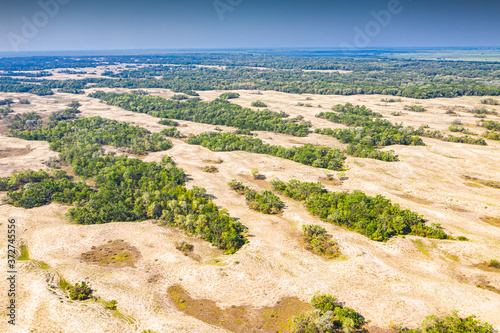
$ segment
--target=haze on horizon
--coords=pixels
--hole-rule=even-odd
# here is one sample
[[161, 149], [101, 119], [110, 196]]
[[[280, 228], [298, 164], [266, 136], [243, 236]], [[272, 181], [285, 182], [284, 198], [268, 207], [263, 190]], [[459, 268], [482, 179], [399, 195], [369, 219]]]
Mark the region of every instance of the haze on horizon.
[[228, 0], [138, 1], [126, 0], [21, 0], [13, 2], [1, 2], [0, 10], [0, 52], [23, 51], [156, 49], [190, 49], [312, 47], [335, 48], [352, 46], [358, 48], [393, 47], [500, 47], [500, 2], [489, 0], [468, 1], [464, 0], [448, 1], [412, 0], [357, 0], [353, 1], [323, 0], [298, 1]]

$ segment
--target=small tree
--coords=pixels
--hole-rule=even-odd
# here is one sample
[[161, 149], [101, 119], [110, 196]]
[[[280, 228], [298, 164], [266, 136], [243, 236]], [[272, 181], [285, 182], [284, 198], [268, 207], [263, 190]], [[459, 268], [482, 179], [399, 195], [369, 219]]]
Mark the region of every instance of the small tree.
[[251, 170], [251, 175], [252, 175], [254, 179], [258, 179], [259, 177], [259, 172], [258, 170], [254, 168], [254, 169]]

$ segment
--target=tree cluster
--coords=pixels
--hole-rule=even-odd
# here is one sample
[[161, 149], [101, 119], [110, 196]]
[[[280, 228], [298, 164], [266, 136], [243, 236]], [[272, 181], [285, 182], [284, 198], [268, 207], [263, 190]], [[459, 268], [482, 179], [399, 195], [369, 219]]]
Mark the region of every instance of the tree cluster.
[[337, 302], [335, 297], [331, 295], [316, 295], [311, 299], [311, 304], [315, 309], [314, 311], [305, 313], [300, 316], [292, 318], [292, 332], [297, 333], [328, 333], [345, 332], [349, 333], [359, 331], [365, 323], [365, 321], [363, 317], [353, 309], [345, 306]]
[[327, 230], [318, 225], [302, 225], [303, 233], [303, 240], [307, 245], [307, 249], [317, 254], [330, 258], [334, 258], [340, 256], [340, 251], [338, 246], [336, 242], [332, 239], [332, 235], [327, 234]]
[[401, 209], [398, 204], [392, 204], [390, 200], [380, 195], [372, 197], [360, 191], [355, 191], [351, 193], [339, 192], [328, 193], [318, 184], [300, 182], [296, 180], [285, 183], [278, 180], [272, 182], [274, 188], [284, 195], [297, 199], [305, 199], [305, 205], [309, 212], [325, 221], [356, 231], [376, 241], [386, 241], [393, 236], [410, 234], [425, 237], [441, 239], [450, 238], [437, 225], [427, 226], [426, 221], [423, 217], [407, 209]]
[[236, 134], [227, 132], [226, 133], [206, 132], [186, 140], [190, 144], [201, 145], [213, 151], [244, 151], [261, 154], [265, 154], [291, 160], [302, 164], [320, 168], [325, 168], [333, 170], [342, 170], [346, 157], [340, 150], [308, 144], [298, 147], [288, 148], [266, 144], [260, 139], [249, 136]]
[[248, 204], [250, 209], [267, 214], [279, 214], [285, 206], [284, 202], [272, 192], [266, 190], [259, 193], [252, 189], [233, 179], [229, 184], [229, 187], [234, 190], [238, 193], [244, 195]]
[[[149, 219], [157, 219], [163, 224], [177, 227], [201, 238], [220, 248], [227, 253], [233, 253], [246, 243], [244, 235], [245, 227], [230, 217], [226, 210], [218, 208], [206, 194], [206, 190], [201, 188], [188, 189], [184, 186], [185, 176], [183, 169], [177, 168], [171, 158], [165, 156], [161, 163], [147, 162], [113, 154], [104, 155], [100, 145], [109, 145], [130, 149], [137, 152], [138, 147], [151, 151], [169, 149], [171, 144], [160, 135], [154, 136], [144, 129], [96, 117], [60, 122], [44, 128], [39, 126], [31, 131], [13, 131], [12, 135], [31, 140], [48, 140], [52, 149], [60, 152], [60, 159], [71, 165], [75, 174], [81, 178], [91, 180], [98, 191], [91, 192], [87, 200], [81, 200], [76, 207], [69, 209], [67, 216], [78, 224], [94, 224], [124, 221], [141, 221]], [[31, 177], [45, 178], [43, 174], [30, 174], [19, 176], [2, 182], [8, 189], [32, 181]], [[65, 198], [68, 185], [64, 188], [58, 188], [52, 196], [61, 194]]]
[[273, 112], [268, 110], [256, 111], [233, 104], [224, 99], [218, 98], [210, 102], [206, 102], [192, 99], [182, 102], [164, 99], [160, 97], [146, 96], [140, 96], [133, 94], [126, 94], [106, 93], [98, 91], [88, 96], [106, 101], [108, 105], [114, 105], [130, 111], [149, 114], [153, 116], [158, 117], [192, 121], [194, 122], [237, 127], [242, 129], [267, 131], [293, 135], [296, 136], [306, 136], [311, 125], [309, 122], [302, 122], [298, 123], [285, 119], [288, 115], [284, 113]]

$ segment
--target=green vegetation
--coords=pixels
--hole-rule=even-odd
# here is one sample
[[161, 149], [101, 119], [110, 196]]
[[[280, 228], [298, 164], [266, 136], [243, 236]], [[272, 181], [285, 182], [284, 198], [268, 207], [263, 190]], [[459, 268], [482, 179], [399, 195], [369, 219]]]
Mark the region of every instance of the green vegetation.
[[265, 107], [269, 106], [265, 103], [261, 101], [255, 101], [251, 103], [251, 106], [256, 107]]
[[500, 131], [500, 122], [496, 121], [488, 120], [482, 120], [479, 125], [482, 127], [486, 128], [491, 131]]
[[224, 93], [220, 95], [220, 98], [223, 99], [235, 99], [240, 97], [240, 95], [239, 93], [231, 92], [226, 92], [228, 93]]
[[271, 184], [274, 190], [282, 194], [295, 200], [303, 201], [307, 199], [312, 193], [327, 193], [322, 184], [318, 182], [319, 183], [307, 182], [301, 182], [297, 180], [293, 179], [286, 183], [277, 179], [271, 180]]
[[27, 171], [8, 177], [0, 178], [0, 191], [9, 191], [5, 200], [6, 203], [17, 207], [32, 208], [42, 206], [52, 202], [56, 202], [69, 205], [75, 204], [78, 205], [88, 201], [91, 196], [95, 192], [83, 182], [74, 183], [64, 171], [56, 171], [54, 175], [50, 175], [46, 172], [42, 170], [37, 172], [33, 171]]
[[452, 132], [458, 132], [469, 135], [476, 135], [478, 134], [471, 131], [463, 126], [462, 126], [457, 122], [455, 122], [449, 126], [449, 130]]
[[185, 95], [181, 94], [176, 94], [171, 97], [172, 100], [178, 101], [183, 100], [187, 100], [189, 97]]
[[34, 112], [28, 112], [30, 113], [17, 114], [13, 117], [9, 119], [9, 129], [16, 130], [29, 130], [33, 128], [42, 123], [40, 115]]
[[[141, 155], [148, 151], [163, 151], [171, 148], [171, 142], [161, 135], [157, 133], [152, 134], [148, 131], [138, 126], [131, 126], [127, 124], [99, 117], [94, 117], [78, 119], [73, 121], [63, 121], [56, 123], [51, 123], [46, 127], [38, 126], [34, 128], [40, 121], [34, 120], [34, 125], [30, 125], [30, 122], [23, 119], [18, 123], [15, 116], [10, 127], [18, 129], [21, 126], [20, 131], [11, 131], [14, 136], [27, 140], [39, 140], [50, 141], [50, 149], [61, 152], [63, 146], [67, 147], [71, 152], [71, 147], [85, 146], [87, 144], [93, 144], [110, 145], [125, 149], [128, 153]], [[39, 115], [32, 116], [24, 114], [34, 119], [40, 119]]]
[[158, 122], [158, 123], [162, 125], [170, 126], [175, 127], [179, 126], [179, 123], [169, 119], [163, 119]]
[[346, 307], [336, 302], [336, 298], [331, 295], [316, 295], [312, 298], [311, 303], [316, 309], [312, 312], [308, 312], [298, 317], [293, 317], [292, 331], [295, 333], [347, 332], [347, 333], [359, 331], [365, 323], [364, 318], [352, 308]]
[[180, 241], [182, 242], [176, 243], [176, 249], [180, 251], [186, 256], [191, 252], [194, 250], [194, 245], [188, 243], [184, 241]]
[[60, 111], [56, 111], [52, 112], [49, 118], [50, 121], [55, 122], [65, 120], [73, 119], [77, 118], [77, 114], [82, 113], [76, 108], [69, 108]]
[[327, 230], [318, 225], [302, 225], [303, 233], [303, 238], [304, 242], [308, 245], [307, 249], [317, 254], [325, 256], [329, 258], [337, 257], [341, 254], [338, 246], [336, 242], [332, 240], [332, 235], [327, 234]]
[[218, 173], [219, 171], [217, 167], [213, 166], [205, 166], [204, 168], [204, 172], [211, 173]]
[[259, 194], [257, 191], [253, 190], [239, 182], [234, 179], [227, 185], [233, 190], [242, 195], [244, 195], [248, 203], [250, 209], [267, 214], [279, 214], [285, 206], [281, 199], [275, 195], [270, 191], [263, 191]]
[[332, 108], [335, 112], [322, 112], [316, 116], [336, 123], [340, 123], [350, 127], [346, 129], [316, 129], [315, 133], [333, 136], [342, 142], [348, 144], [346, 152], [350, 155], [358, 157], [371, 158], [389, 162], [398, 160], [398, 157], [391, 151], [381, 151], [377, 149], [379, 146], [402, 145], [425, 145], [419, 137], [415, 136], [409, 131], [404, 129], [402, 125], [393, 125], [389, 120], [381, 119], [381, 115], [373, 112], [364, 106], [356, 106], [349, 103], [343, 105], [337, 105]]
[[405, 105], [404, 108], [404, 110], [416, 112], [422, 112], [426, 111], [426, 108], [420, 105]]
[[5, 108], [0, 108], [0, 119], [2, 118], [6, 118], [9, 114], [15, 112], [9, 107]]
[[85, 281], [82, 281], [80, 285], [78, 282], [75, 286], [69, 286], [67, 289], [69, 293], [69, 296], [71, 300], [75, 300], [82, 301], [88, 299], [92, 297], [93, 291], [86, 283]]
[[171, 128], [163, 129], [160, 133], [168, 137], [177, 138], [182, 138], [184, 137], [180, 131], [177, 128], [173, 127]]
[[488, 264], [489, 267], [491, 267], [495, 268], [500, 269], [500, 261], [493, 259], [492, 258]]
[[392, 98], [388, 99], [384, 98], [380, 101], [387, 103], [403, 102], [402, 101], [402, 99], [401, 98], [395, 99]]
[[460, 318], [455, 314], [441, 319], [434, 315], [426, 317], [422, 324], [422, 329], [411, 329], [399, 327], [394, 327], [396, 333], [401, 333], [491, 333], [495, 332], [493, 328], [490, 324], [479, 321], [473, 316], [465, 318]]
[[320, 168], [325, 168], [333, 170], [342, 170], [344, 162], [346, 158], [340, 150], [327, 147], [314, 146], [310, 144], [304, 145], [299, 147], [287, 148], [280, 146], [275, 146], [263, 143], [261, 139], [229, 133], [206, 132], [185, 141], [190, 144], [201, 145], [213, 151], [245, 151], [253, 153], [265, 154], [291, 160], [302, 164]]
[[482, 104], [493, 105], [499, 105], [499, 101], [495, 99], [491, 98], [486, 98], [488, 99], [482, 99], [481, 102]]
[[274, 188], [285, 195], [296, 199], [305, 198], [305, 205], [309, 212], [319, 217], [323, 220], [358, 232], [376, 241], [385, 241], [394, 236], [408, 234], [431, 238], [444, 239], [450, 238], [439, 228], [439, 225], [426, 226], [423, 217], [406, 209], [401, 209], [398, 204], [392, 204], [391, 201], [380, 195], [373, 197], [368, 196], [359, 190], [351, 193], [340, 192], [328, 193], [319, 184], [305, 183], [295, 180], [285, 183], [278, 180], [272, 182]]
[[260, 111], [255, 111], [249, 108], [243, 108], [238, 105], [232, 104], [227, 100], [218, 98], [211, 102], [205, 102], [192, 99], [183, 102], [167, 100], [160, 97], [146, 96], [140, 96], [133, 94], [121, 94], [98, 92], [88, 95], [106, 101], [108, 105], [114, 105], [130, 111], [145, 113], [158, 117], [185, 120], [216, 125], [223, 125], [236, 127], [242, 129], [267, 131], [288, 134], [296, 136], [306, 136], [311, 125], [307, 122], [296, 123], [285, 119], [288, 115], [284, 113], [273, 112], [268, 110]]
[[472, 144], [479, 145], [487, 145], [486, 141], [482, 138], [474, 138], [467, 135], [457, 137], [452, 135], [445, 136], [441, 131], [437, 130], [433, 131], [431, 130], [427, 130], [427, 126], [424, 125], [419, 127], [418, 129], [413, 131], [413, 134], [420, 136], [425, 137], [436, 139], [449, 142], [460, 143]]
[[[123, 221], [142, 221], [148, 219], [157, 219], [163, 224], [180, 228], [217, 246], [227, 253], [233, 253], [247, 242], [243, 234], [245, 227], [231, 218], [225, 210], [220, 210], [206, 194], [206, 189], [196, 188], [189, 190], [184, 187], [185, 175], [182, 169], [177, 168], [171, 158], [164, 157], [161, 163], [147, 162], [113, 154], [104, 155], [100, 145], [110, 145], [123, 148], [136, 153], [170, 148], [170, 143], [158, 134], [152, 134], [141, 128], [96, 117], [67, 121], [63, 121], [43, 128], [39, 126], [31, 131], [11, 131], [14, 136], [30, 140], [45, 140], [50, 142], [50, 147], [60, 153], [60, 160], [72, 166], [74, 173], [82, 179], [91, 179], [97, 190], [84, 197], [81, 192], [88, 193], [86, 186], [72, 183], [61, 178], [62, 185], [56, 188], [53, 184], [57, 179], [48, 178], [43, 172], [10, 177], [1, 181], [6, 190], [14, 190], [21, 185], [37, 181], [45, 186], [39, 189], [37, 184], [9, 193], [10, 197], [23, 199], [29, 194], [28, 207], [43, 203], [32, 199], [31, 193], [41, 193], [43, 199], [77, 203], [76, 207], [69, 209], [67, 215], [73, 221], [80, 224], [94, 224]], [[47, 188], [53, 190], [51, 196], [47, 195]]]

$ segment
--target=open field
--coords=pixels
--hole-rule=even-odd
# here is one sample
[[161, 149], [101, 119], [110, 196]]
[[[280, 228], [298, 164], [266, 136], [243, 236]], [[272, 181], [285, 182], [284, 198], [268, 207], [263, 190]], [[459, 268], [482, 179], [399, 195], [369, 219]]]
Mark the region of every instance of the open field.
[[[7, 205], [0, 205], [0, 229], [6, 234], [7, 217], [18, 218], [18, 236], [28, 248], [31, 261], [19, 262], [19, 328], [24, 332], [144, 332], [228, 332], [234, 325], [218, 324], [217, 320], [229, 320], [232, 309], [242, 309], [242, 318], [275, 328], [282, 323], [268, 317], [266, 310], [297, 316], [316, 293], [331, 293], [366, 317], [372, 327], [388, 328], [392, 322], [417, 327], [428, 314], [447, 315], [456, 309], [460, 316], [474, 315], [500, 329], [500, 271], [485, 269], [482, 262], [500, 258], [500, 189], [490, 185], [500, 182], [500, 141], [487, 140], [488, 146], [467, 145], [422, 138], [428, 146], [390, 146], [402, 161], [390, 163], [369, 159], [348, 157], [345, 182], [335, 185], [325, 180], [326, 175], [334, 172], [307, 166], [271, 156], [241, 152], [216, 152], [175, 139], [171, 150], [141, 156], [144, 161], [160, 161], [164, 155], [171, 155], [188, 176], [187, 187], [205, 187], [216, 203], [249, 228], [249, 243], [233, 255], [226, 255], [206, 242], [186, 235], [177, 229], [159, 226], [155, 221], [82, 226], [70, 223], [64, 215], [69, 207], [53, 204], [28, 210]], [[448, 234], [467, 237], [470, 241], [435, 240], [410, 236], [394, 238], [386, 243], [374, 242], [359, 234], [322, 221], [308, 213], [301, 203], [282, 197], [287, 206], [282, 214], [273, 216], [258, 213], [248, 208], [243, 197], [231, 190], [226, 184], [234, 178], [257, 190], [269, 189], [272, 178], [284, 180], [321, 181], [329, 191], [361, 190], [370, 195], [381, 194], [404, 207], [421, 214], [432, 223], [440, 223]], [[404, 98], [398, 103], [384, 103], [380, 99], [393, 97], [376, 95], [335, 96], [303, 95], [272, 92], [238, 91], [241, 97], [230, 101], [248, 107], [256, 100], [264, 101], [272, 111], [286, 111], [292, 117], [300, 115], [313, 124], [313, 128], [343, 127], [314, 116], [338, 104], [365, 105], [393, 122], [416, 127], [427, 123], [432, 130], [446, 131], [453, 120], [459, 118], [463, 125], [478, 133], [484, 130], [476, 125], [477, 118], [465, 110], [481, 106], [481, 97], [419, 100]], [[110, 106], [86, 96], [59, 93], [43, 97], [19, 93], [0, 93], [0, 98], [29, 98], [31, 105], [12, 104], [15, 113], [35, 111], [46, 117], [53, 111], [64, 109], [69, 102], [79, 100], [83, 117], [98, 116], [136, 124], [156, 133], [167, 127], [157, 123], [160, 119]], [[0, 176], [7, 176], [22, 170], [46, 168], [42, 161], [56, 155], [46, 142], [26, 141], [6, 136], [5, 132], [0, 134]], [[97, 302], [71, 303], [50, 292], [49, 282], [59, 276], [73, 284], [86, 279], [104, 300], [117, 300], [120, 314], [107, 310]], [[300, 231], [303, 224], [320, 224], [339, 245], [343, 256], [333, 260], [326, 260], [306, 250], [300, 240]], [[266, 132], [255, 132], [267, 143], [289, 147], [310, 143], [344, 149], [345, 145], [331, 137], [314, 134], [301, 138]], [[216, 126], [179, 120], [179, 131], [186, 135], [213, 130]], [[174, 247], [182, 240], [194, 245], [194, 252], [187, 257]], [[204, 317], [194, 305], [199, 298], [208, 303], [213, 314]], [[218, 159], [223, 160], [215, 174], [204, 173], [203, 167]], [[145, 89], [152, 95], [168, 98], [175, 94], [167, 89]], [[212, 100], [224, 91], [199, 91], [201, 99]], [[420, 113], [404, 110], [404, 105], [423, 105], [428, 110]], [[172, 290], [184, 296], [186, 310], [172, 296]], [[254, 167], [266, 178], [256, 181], [249, 176]], [[95, 256], [100, 249], [110, 249], [110, 255]], [[487, 105], [486, 109], [500, 111], [500, 106]], [[123, 93], [129, 89], [99, 89]], [[6, 238], [2, 236], [0, 246], [6, 249]], [[500, 116], [488, 115], [488, 119], [499, 121]], [[235, 128], [217, 126], [225, 132]], [[402, 116], [390, 115], [396, 111], [404, 112]], [[457, 114], [445, 114], [452, 107]], [[1, 279], [0, 285], [3, 289], [7, 282]], [[297, 106], [300, 102], [314, 107]], [[87, 94], [98, 89], [86, 89]]]

